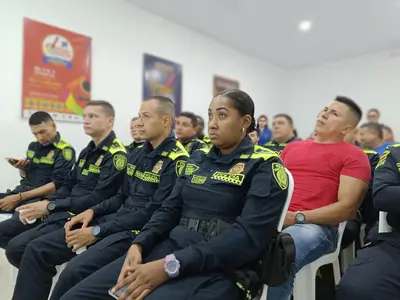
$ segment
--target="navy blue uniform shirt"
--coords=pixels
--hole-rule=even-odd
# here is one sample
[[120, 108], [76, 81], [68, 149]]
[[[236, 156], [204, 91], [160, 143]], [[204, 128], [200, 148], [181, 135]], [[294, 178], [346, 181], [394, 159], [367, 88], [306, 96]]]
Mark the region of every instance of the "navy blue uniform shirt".
[[273, 151], [277, 154], [280, 155], [283, 150], [287, 145], [288, 144], [294, 141], [300, 140], [294, 136], [287, 141], [288, 142], [282, 143], [277, 143], [277, 142], [273, 140], [264, 144], [263, 147], [269, 149]]
[[388, 224], [394, 228], [394, 230], [400, 233], [400, 203], [399, 199], [400, 195], [400, 144], [396, 144], [388, 147], [381, 157], [374, 174], [373, 191], [373, 199], [376, 210], [388, 212], [387, 219]]
[[128, 145], [125, 146], [126, 149], [129, 155], [131, 153], [134, 152], [132, 151], [139, 147], [143, 146], [144, 142], [140, 142], [140, 143], [134, 141]]
[[127, 162], [127, 157], [126, 150], [122, 143], [118, 140], [112, 131], [97, 147], [92, 140], [87, 147], [82, 150], [73, 169], [68, 175], [63, 185], [52, 198], [55, 199], [56, 207], [54, 212], [67, 211], [73, 214], [77, 214], [107, 199], [116, 194], [124, 179]]
[[112, 215], [112, 221], [105, 218], [107, 222], [100, 224], [100, 236], [103, 237], [118, 232], [126, 230], [140, 230], [149, 220], [154, 212], [160, 207], [162, 203], [170, 194], [177, 178], [183, 169], [189, 155], [181, 144], [177, 141], [173, 135], [170, 135], [154, 150], [150, 142], [145, 142], [143, 146], [134, 150], [129, 156], [124, 183], [115, 196], [93, 207], [96, 217], [112, 214], [118, 210], [117, 215]]
[[[195, 151], [188, 160], [184, 171], [178, 180], [170, 196], [155, 213], [133, 242], [142, 246], [144, 257], [159, 243], [168, 238], [176, 250], [174, 254], [181, 264], [180, 275], [192, 275], [205, 272], [236, 270], [253, 261], [264, 251], [275, 233], [287, 196], [288, 178], [280, 158], [273, 152], [265, 148], [253, 145], [250, 138], [246, 137], [236, 149], [230, 155], [221, 155], [218, 148], [213, 147], [209, 150], [203, 150]], [[179, 225], [181, 217], [185, 217], [208, 221], [217, 218], [231, 224], [222, 233], [208, 240], [200, 233]]]
[[193, 152], [193, 151], [204, 148], [208, 148], [208, 145], [204, 142], [201, 140], [196, 137], [198, 136], [195, 136], [191, 138], [184, 141], [182, 141], [182, 144], [190, 156]]
[[38, 141], [30, 143], [26, 154], [29, 161], [26, 173], [26, 177], [21, 180], [21, 187], [29, 189], [37, 188], [47, 184], [53, 182], [56, 188], [57, 189], [61, 187], [67, 175], [71, 170], [76, 160], [76, 156], [74, 148], [57, 133], [57, 134], [53, 141], [47, 145], [41, 145]]

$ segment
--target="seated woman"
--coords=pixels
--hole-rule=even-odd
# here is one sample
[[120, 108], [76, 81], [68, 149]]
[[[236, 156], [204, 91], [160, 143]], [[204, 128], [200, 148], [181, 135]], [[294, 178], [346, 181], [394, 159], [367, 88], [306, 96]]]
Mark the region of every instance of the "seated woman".
[[63, 296], [61, 300], [84, 299], [111, 299], [107, 292], [114, 287], [113, 293], [126, 286], [126, 290], [118, 299], [144, 299], [148, 300], [169, 299], [233, 300], [245, 299], [245, 294], [232, 277], [233, 272], [241, 269], [255, 260], [270, 243], [276, 230], [287, 196], [288, 178], [281, 161], [277, 155], [271, 151], [253, 144], [247, 133], [254, 130], [254, 102], [245, 92], [238, 90], [227, 90], [214, 97], [209, 105], [209, 136], [213, 145], [212, 149], [195, 151], [189, 159], [171, 194], [135, 239], [127, 254], [101, 269], [76, 285]]

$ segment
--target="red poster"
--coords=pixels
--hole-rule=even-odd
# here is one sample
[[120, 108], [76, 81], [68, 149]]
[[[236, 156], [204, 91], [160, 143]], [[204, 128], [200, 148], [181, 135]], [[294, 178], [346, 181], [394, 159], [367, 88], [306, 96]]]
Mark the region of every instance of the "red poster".
[[78, 121], [83, 120], [83, 111], [87, 103], [91, 98], [91, 38], [86, 36], [25, 18], [24, 25], [23, 68], [22, 111], [22, 117], [28, 117], [34, 112], [39, 110], [49, 112], [55, 120]]

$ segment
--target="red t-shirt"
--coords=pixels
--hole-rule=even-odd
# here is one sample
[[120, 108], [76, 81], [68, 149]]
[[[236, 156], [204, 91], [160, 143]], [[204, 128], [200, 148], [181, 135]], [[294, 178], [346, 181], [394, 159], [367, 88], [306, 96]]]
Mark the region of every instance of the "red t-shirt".
[[362, 180], [368, 183], [371, 177], [370, 164], [367, 155], [359, 148], [354, 145], [343, 142], [331, 144], [323, 144], [315, 143], [314, 140], [308, 140], [289, 143], [284, 149], [281, 156], [286, 168], [292, 173], [295, 185], [293, 194], [289, 208], [291, 212], [300, 211], [311, 210], [329, 205], [335, 203], [338, 199], [338, 192], [340, 180], [340, 175], [344, 175]]

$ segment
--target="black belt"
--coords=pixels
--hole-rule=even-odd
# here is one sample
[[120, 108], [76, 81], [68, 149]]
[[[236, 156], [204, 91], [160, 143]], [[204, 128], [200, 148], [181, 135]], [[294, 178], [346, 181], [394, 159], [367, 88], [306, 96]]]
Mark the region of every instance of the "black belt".
[[180, 225], [190, 230], [198, 232], [204, 235], [208, 234], [209, 232], [209, 225], [210, 221], [204, 220], [200, 220], [183, 216], [180, 221]]

